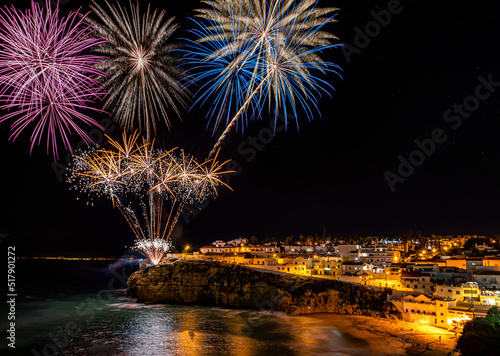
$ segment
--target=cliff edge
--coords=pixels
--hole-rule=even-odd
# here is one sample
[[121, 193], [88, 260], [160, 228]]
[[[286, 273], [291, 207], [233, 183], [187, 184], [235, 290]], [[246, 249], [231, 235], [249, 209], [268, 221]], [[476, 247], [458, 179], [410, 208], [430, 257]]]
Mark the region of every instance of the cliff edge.
[[319, 313], [333, 313], [378, 316], [387, 318], [395, 316], [397, 312], [391, 303], [387, 301], [387, 293], [383, 291], [376, 291], [360, 286], [333, 280], [325, 280], [289, 275], [284, 275], [262, 272], [243, 266], [214, 262], [182, 260], [172, 264], [143, 268], [131, 275], [128, 281], [128, 294], [139, 302], [148, 303], [187, 304], [207, 305], [231, 308], [253, 309], [282, 311], [292, 315]]

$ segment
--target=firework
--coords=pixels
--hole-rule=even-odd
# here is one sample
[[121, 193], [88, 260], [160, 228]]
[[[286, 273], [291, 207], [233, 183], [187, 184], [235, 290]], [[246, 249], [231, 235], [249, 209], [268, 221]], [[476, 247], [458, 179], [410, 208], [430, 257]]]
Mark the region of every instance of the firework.
[[[250, 118], [258, 117], [266, 104], [276, 120], [279, 110], [284, 110], [285, 118], [289, 109], [297, 118], [298, 108], [305, 112], [308, 119], [312, 119], [312, 108], [317, 108], [317, 95], [333, 88], [327, 82], [312, 74], [314, 70], [325, 74], [329, 72], [337, 74], [340, 70], [339, 66], [333, 63], [323, 61], [320, 55], [323, 50], [339, 46], [330, 42], [338, 38], [324, 29], [325, 24], [335, 21], [333, 13], [336, 8], [317, 8], [315, 0], [294, 1], [270, 0], [202, 0], [212, 8], [198, 9], [198, 16], [204, 20], [195, 22], [201, 25], [201, 29], [193, 31], [196, 40], [190, 42], [189, 51], [186, 56], [188, 62], [193, 63], [194, 67], [189, 83], [208, 79], [208, 83], [202, 85], [196, 94], [199, 98], [197, 103], [202, 103], [211, 98], [215, 98], [215, 102], [226, 107], [208, 113], [214, 118], [216, 128], [225, 117], [225, 129], [208, 157], [213, 157], [222, 142], [239, 120], [243, 117], [242, 130], [249, 119], [246, 111], [251, 111]], [[198, 71], [206, 73], [201, 76], [196, 76]]]
[[182, 86], [179, 82], [182, 73], [177, 67], [177, 59], [174, 53], [178, 45], [169, 41], [178, 27], [173, 17], [164, 22], [165, 11], [151, 13], [149, 5], [145, 14], [141, 18], [138, 2], [135, 6], [130, 2], [130, 12], [119, 4], [113, 5], [106, 2], [110, 12], [106, 11], [94, 1], [92, 8], [100, 21], [90, 18], [86, 19], [108, 43], [97, 46], [95, 51], [108, 57], [100, 68], [109, 75], [103, 83], [105, 90], [109, 91], [104, 108], [111, 108], [115, 119], [119, 124], [128, 130], [138, 125], [140, 129], [145, 131], [150, 142], [151, 130], [156, 131], [156, 121], [159, 117], [163, 117], [168, 127], [170, 126], [166, 108], [171, 107], [180, 117], [178, 105], [184, 107], [188, 92], [182, 90]]
[[47, 152], [51, 149], [57, 158], [57, 139], [59, 135], [66, 149], [71, 150], [68, 136], [74, 131], [87, 143], [92, 143], [91, 139], [79, 125], [101, 127], [96, 121], [83, 113], [87, 109], [95, 110], [90, 106], [99, 96], [99, 83], [95, 77], [105, 75], [95, 67], [103, 57], [85, 53], [91, 48], [105, 41], [93, 37], [93, 30], [83, 23], [86, 15], [80, 17], [78, 11], [72, 12], [65, 18], [58, 19], [58, 4], [54, 9], [47, 0], [45, 10], [36, 2], [32, 1], [30, 10], [23, 12], [12, 7], [0, 8], [0, 108], [10, 112], [0, 118], [0, 122], [10, 119], [16, 119], [11, 127], [12, 131], [11, 138], [15, 140], [31, 123], [35, 124], [31, 137], [31, 151], [35, 144], [39, 145], [46, 132]]
[[[245, 93], [251, 85], [253, 76], [255, 75], [252, 60], [241, 61], [239, 52], [231, 49], [234, 44], [231, 39], [220, 28], [206, 27], [200, 21], [194, 20], [198, 28], [190, 32], [197, 38], [205, 38], [213, 36], [213, 40], [200, 43], [187, 39], [188, 44], [185, 57], [187, 64], [193, 69], [191, 74], [186, 76], [186, 86], [195, 85], [202, 83], [196, 93], [193, 107], [198, 105], [202, 106], [208, 102], [210, 106], [207, 113], [208, 122], [207, 129], [212, 123], [215, 131], [221, 125], [225, 125], [231, 120], [231, 115], [238, 111], [246, 102]], [[249, 120], [258, 115], [259, 109], [258, 100], [250, 101], [251, 110], [246, 110], [241, 114], [242, 128], [248, 124]], [[259, 99], [255, 96], [252, 98]]]
[[[126, 220], [141, 246], [160, 246], [152, 242], [161, 240], [168, 242], [180, 215], [186, 204], [202, 203], [208, 198], [217, 196], [219, 189], [224, 186], [229, 188], [221, 179], [223, 175], [231, 172], [224, 171], [223, 167], [227, 162], [219, 163], [216, 158], [200, 163], [182, 151], [175, 149], [166, 152], [155, 148], [153, 143], [144, 142], [138, 143], [139, 135], [135, 133], [130, 136], [123, 134], [123, 144], [108, 138], [109, 149], [99, 148], [82, 152], [74, 156], [71, 174], [68, 180], [74, 188], [90, 196], [105, 196], [111, 199], [114, 206], [118, 208]], [[150, 250], [151, 255], [147, 254], [153, 262], [161, 260], [161, 249]]]
[[144, 254], [150, 259], [153, 264], [157, 265], [161, 261], [165, 254], [172, 250], [173, 247], [170, 241], [166, 241], [162, 239], [156, 239], [140, 240], [136, 242], [133, 248], [138, 251]]

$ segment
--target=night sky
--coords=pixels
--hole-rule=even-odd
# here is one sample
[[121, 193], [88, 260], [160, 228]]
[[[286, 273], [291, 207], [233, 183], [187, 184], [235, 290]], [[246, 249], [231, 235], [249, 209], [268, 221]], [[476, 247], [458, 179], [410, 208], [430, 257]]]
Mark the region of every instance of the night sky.
[[[342, 79], [332, 75], [327, 78], [337, 91], [320, 99], [320, 112], [310, 124], [305, 117], [299, 117], [300, 132], [292, 125], [271, 140], [266, 137], [269, 118], [251, 124], [244, 134], [232, 134], [222, 149], [223, 157], [237, 161], [239, 172], [229, 178], [234, 191], [225, 190], [197, 214], [184, 217], [175, 233], [174, 244], [180, 246], [188, 243], [198, 246], [219, 239], [227, 240], [243, 236], [271, 237], [282, 238], [289, 234], [321, 234], [323, 227], [332, 235], [365, 233], [374, 235], [395, 236], [411, 229], [426, 234], [474, 234], [491, 235], [500, 233], [500, 54], [499, 29], [500, 3], [496, 1], [445, 1], [427, 2], [402, 0], [384, 26], [369, 26], [373, 38], [359, 39], [367, 24], [375, 19], [373, 14], [386, 9], [393, 1], [329, 1], [319, 3], [342, 8], [330, 30], [351, 48], [333, 50], [325, 57], [343, 67]], [[44, 146], [36, 148], [30, 157], [27, 133], [13, 143], [9, 141], [9, 122], [0, 125], [0, 146], [2, 168], [0, 233], [7, 233], [24, 255], [87, 255], [98, 256], [121, 255], [132, 242], [133, 237], [120, 213], [105, 199], [97, 200], [93, 208], [85, 204], [86, 198], [73, 191], [55, 175], [52, 157], [46, 155]], [[200, 157], [206, 156], [215, 140], [205, 128], [204, 110], [197, 109], [183, 115], [183, 123], [175, 118], [173, 131], [161, 130], [157, 139], [164, 148], [179, 146]], [[435, 149], [410, 175], [398, 173], [399, 158], [421, 160], [415, 140], [425, 141], [431, 138], [433, 130], [442, 143], [435, 143]], [[152, 3], [179, 17], [182, 25], [177, 37], [185, 37], [191, 24], [184, 20], [200, 2], [186, 0], [176, 9], [166, 1]], [[395, 183], [393, 193], [384, 175], [387, 171], [396, 174], [406, 181]], [[88, 2], [71, 0], [60, 7], [66, 12]], [[268, 144], [251, 147], [252, 138], [260, 135]], [[472, 112], [462, 109], [462, 118], [450, 112], [465, 104]], [[478, 89], [483, 100], [475, 98], [478, 85], [486, 81], [494, 83]], [[117, 128], [109, 134], [117, 139], [121, 131]], [[61, 148], [62, 164], [66, 153]]]

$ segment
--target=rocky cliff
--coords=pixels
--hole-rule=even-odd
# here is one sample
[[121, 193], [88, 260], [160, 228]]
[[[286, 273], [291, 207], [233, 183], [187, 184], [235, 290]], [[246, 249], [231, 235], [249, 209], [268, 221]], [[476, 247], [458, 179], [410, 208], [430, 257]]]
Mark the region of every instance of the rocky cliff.
[[128, 281], [128, 294], [139, 302], [154, 303], [212, 305], [223, 307], [282, 311], [292, 315], [326, 312], [330, 313], [355, 314], [389, 317], [397, 314], [392, 304], [386, 301], [388, 293], [374, 291], [361, 286], [330, 280], [324, 280], [295, 276], [260, 272], [243, 266], [203, 261], [179, 261], [174, 264], [143, 268], [131, 275]]

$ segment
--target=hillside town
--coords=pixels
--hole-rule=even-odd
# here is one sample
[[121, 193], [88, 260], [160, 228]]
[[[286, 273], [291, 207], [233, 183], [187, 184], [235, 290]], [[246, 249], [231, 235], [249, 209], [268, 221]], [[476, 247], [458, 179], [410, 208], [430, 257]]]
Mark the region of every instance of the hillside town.
[[451, 330], [460, 330], [465, 322], [479, 316], [485, 316], [491, 306], [500, 304], [500, 263], [499, 244], [497, 239], [475, 235], [415, 237], [410, 233], [396, 239], [369, 237], [362, 239], [301, 238], [298, 242], [288, 238], [283, 242], [269, 241], [259, 242], [254, 236], [250, 239], [240, 238], [229, 241], [218, 240], [193, 252], [187, 245], [181, 253], [168, 254], [162, 262], [169, 263], [178, 259], [198, 259], [243, 265], [266, 272], [292, 274], [304, 277], [330, 279], [363, 285], [369, 288], [387, 290], [389, 299], [401, 313], [406, 321], [434, 326]]

